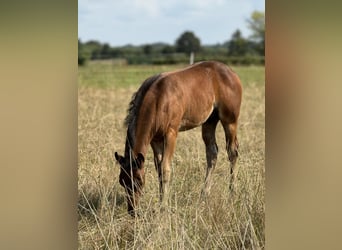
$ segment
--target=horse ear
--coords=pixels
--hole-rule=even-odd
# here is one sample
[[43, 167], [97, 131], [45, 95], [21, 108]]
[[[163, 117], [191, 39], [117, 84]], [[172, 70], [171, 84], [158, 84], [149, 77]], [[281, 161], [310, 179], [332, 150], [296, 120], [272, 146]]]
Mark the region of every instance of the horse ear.
[[118, 162], [119, 161], [119, 157], [120, 157], [116, 151], [115, 154], [115, 158]]
[[115, 153], [115, 159], [121, 164], [123, 163], [123, 159], [125, 159], [116, 152]]
[[136, 159], [136, 160], [138, 164], [138, 168], [141, 168], [143, 163], [144, 163], [145, 160], [143, 154], [139, 153], [138, 154], [138, 155]]

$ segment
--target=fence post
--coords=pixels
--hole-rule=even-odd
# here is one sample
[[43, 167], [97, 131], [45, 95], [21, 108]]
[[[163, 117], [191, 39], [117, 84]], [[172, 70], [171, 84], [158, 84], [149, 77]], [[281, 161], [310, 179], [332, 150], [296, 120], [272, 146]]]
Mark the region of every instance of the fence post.
[[190, 63], [189, 61], [190, 65], [194, 63], [194, 52], [191, 52], [190, 55]]

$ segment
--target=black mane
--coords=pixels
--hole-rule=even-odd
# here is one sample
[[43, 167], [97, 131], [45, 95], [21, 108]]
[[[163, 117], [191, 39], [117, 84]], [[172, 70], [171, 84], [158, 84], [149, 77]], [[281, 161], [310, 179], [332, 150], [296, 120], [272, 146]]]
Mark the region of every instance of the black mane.
[[127, 145], [127, 140], [126, 143], [126, 149], [127, 151], [127, 146], [133, 147], [134, 143], [135, 133], [135, 129], [140, 107], [146, 93], [154, 82], [159, 79], [161, 75], [159, 74], [155, 74], [157, 75], [152, 76], [145, 80], [137, 91], [133, 95], [128, 107], [127, 114], [126, 118], [124, 123], [127, 128], [127, 138], [129, 145]]

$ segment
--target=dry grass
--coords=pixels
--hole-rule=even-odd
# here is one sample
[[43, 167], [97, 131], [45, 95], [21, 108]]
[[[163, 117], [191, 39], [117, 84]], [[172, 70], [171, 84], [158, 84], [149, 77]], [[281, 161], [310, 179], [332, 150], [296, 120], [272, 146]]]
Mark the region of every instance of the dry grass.
[[240, 156], [237, 163], [240, 167], [235, 194], [229, 193], [227, 182], [229, 165], [225, 149], [223, 128], [219, 125], [217, 129], [217, 138], [219, 149], [217, 165], [212, 177], [213, 181], [210, 195], [206, 201], [200, 201], [199, 198], [205, 174], [205, 150], [199, 129], [180, 133], [177, 142], [177, 146], [172, 165], [173, 169], [168, 211], [158, 213], [158, 182], [152, 159], [152, 150], [149, 150], [146, 163], [146, 182], [145, 193], [140, 202], [141, 217], [132, 219], [127, 213], [124, 192], [118, 181], [119, 167], [113, 158], [113, 151], [124, 152], [125, 129], [123, 123], [131, 96], [136, 87], [104, 88], [84, 86], [79, 88], [79, 123], [78, 127], [79, 147], [79, 178], [78, 182], [79, 196], [78, 212], [79, 216], [79, 249], [263, 249], [265, 244], [265, 154], [265, 127], [264, 84], [250, 81], [245, 86], [238, 135], [240, 146]]

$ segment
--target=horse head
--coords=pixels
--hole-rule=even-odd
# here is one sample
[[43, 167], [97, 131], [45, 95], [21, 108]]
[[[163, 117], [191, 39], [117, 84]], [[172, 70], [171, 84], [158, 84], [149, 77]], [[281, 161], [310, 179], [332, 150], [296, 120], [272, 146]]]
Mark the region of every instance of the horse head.
[[119, 184], [125, 188], [128, 207], [128, 213], [134, 216], [135, 212], [134, 213], [135, 208], [138, 204], [145, 182], [145, 174], [143, 165], [144, 163], [144, 156], [140, 153], [135, 157], [124, 157], [115, 152], [115, 158], [119, 164], [121, 169], [119, 177]]

